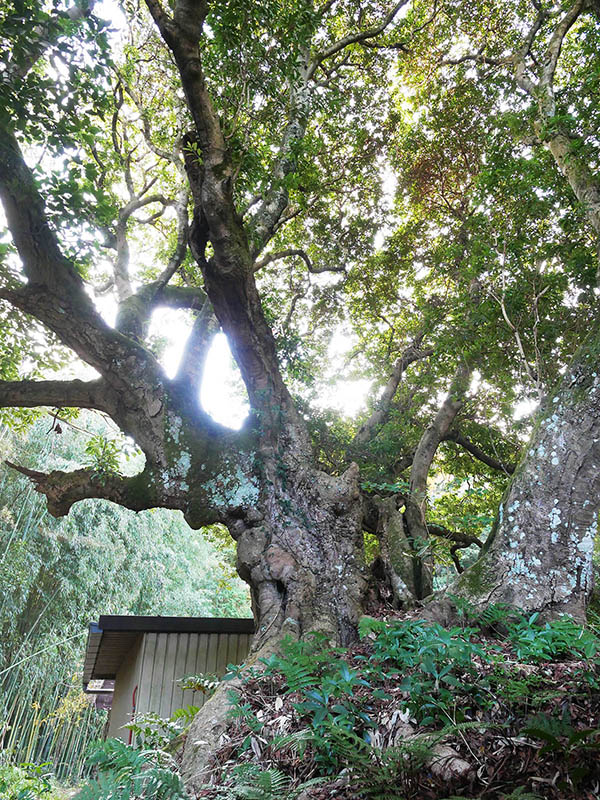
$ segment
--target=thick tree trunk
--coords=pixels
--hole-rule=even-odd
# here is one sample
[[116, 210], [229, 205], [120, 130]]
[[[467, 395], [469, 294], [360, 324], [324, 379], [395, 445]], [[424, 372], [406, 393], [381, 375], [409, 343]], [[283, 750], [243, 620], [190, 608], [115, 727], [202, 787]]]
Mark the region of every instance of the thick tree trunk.
[[378, 511], [378, 536], [380, 544], [381, 556], [386, 581], [390, 583], [394, 604], [398, 607], [405, 607], [414, 603], [418, 596], [418, 592], [415, 583], [414, 555], [413, 544], [407, 535], [405, 515], [398, 507], [398, 502], [395, 496], [386, 498], [377, 497], [372, 499]]
[[592, 589], [592, 556], [600, 502], [600, 332], [596, 331], [582, 346], [554, 396], [549, 400], [533, 434], [528, 448], [501, 505], [487, 551], [446, 593], [463, 596], [482, 609], [493, 603], [505, 603], [524, 612], [540, 611], [547, 617], [565, 612], [582, 621], [585, 617], [586, 604]]
[[263, 651], [286, 634], [298, 638], [311, 631], [323, 631], [334, 641], [345, 645], [354, 640], [366, 585], [363, 554], [362, 515], [358, 483], [358, 468], [354, 464], [339, 478], [314, 470], [303, 470], [293, 475], [281, 462], [268, 464], [264, 482], [266, 489], [259, 506], [246, 513], [242, 519], [231, 520], [228, 525], [237, 542], [238, 572], [250, 585], [257, 628], [253, 651]]
[[[264, 464], [261, 498], [257, 506], [227, 520], [228, 526], [237, 543], [238, 572], [249, 583], [257, 629], [248, 661], [253, 663], [275, 651], [281, 638], [286, 635], [298, 639], [312, 632], [324, 632], [334, 644], [349, 645], [355, 638], [367, 587], [363, 553], [362, 506], [359, 493], [358, 468], [353, 464], [341, 477], [332, 477], [315, 469], [294, 471], [280, 461], [271, 460]], [[226, 725], [229, 707], [228, 692], [235, 688], [235, 683], [228, 683], [203, 707], [195, 719], [186, 742], [183, 766], [188, 788], [196, 788], [208, 780], [207, 764]]]

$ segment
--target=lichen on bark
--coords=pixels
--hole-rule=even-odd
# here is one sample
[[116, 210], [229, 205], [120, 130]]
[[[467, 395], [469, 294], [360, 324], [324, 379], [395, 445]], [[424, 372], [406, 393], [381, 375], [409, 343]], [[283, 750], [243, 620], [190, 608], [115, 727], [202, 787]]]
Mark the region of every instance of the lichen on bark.
[[565, 612], [583, 621], [593, 585], [592, 555], [600, 502], [600, 373], [598, 367], [600, 332], [597, 328], [590, 334], [577, 353], [555, 392], [549, 397], [534, 429], [532, 436], [500, 506], [491, 538], [479, 561], [464, 573], [446, 592], [446, 596], [459, 595], [481, 608], [493, 603], [503, 603], [525, 612], [538, 610], [548, 617]]

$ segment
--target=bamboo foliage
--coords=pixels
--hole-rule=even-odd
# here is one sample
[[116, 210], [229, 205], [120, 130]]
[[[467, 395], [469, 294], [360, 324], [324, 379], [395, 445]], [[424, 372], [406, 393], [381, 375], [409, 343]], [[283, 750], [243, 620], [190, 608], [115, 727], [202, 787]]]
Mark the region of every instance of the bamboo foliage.
[[[1, 465], [0, 470], [0, 638], [0, 761], [38, 763], [48, 762], [58, 777], [76, 781], [85, 774], [85, 754], [90, 742], [101, 737], [106, 723], [106, 712], [96, 710], [82, 690], [80, 668], [88, 622], [102, 613], [128, 613], [196, 614], [200, 616], [247, 614], [245, 590], [232, 585], [230, 555], [222, 542], [192, 538], [182, 520], [162, 511], [140, 517], [110, 504], [87, 501], [67, 520], [57, 521], [49, 516], [42, 498], [23, 477]], [[59, 437], [42, 418], [19, 438], [0, 425], [0, 461], [10, 457], [18, 450], [20, 458], [38, 469], [62, 468], [67, 463], [78, 467], [87, 439], [68, 425]], [[92, 418], [78, 420], [79, 429], [99, 424]], [[203, 570], [191, 570], [192, 563], [205, 565]]]
[[55, 667], [54, 675], [43, 672], [34, 678], [29, 660], [5, 673], [0, 680], [0, 742], [2, 759], [14, 763], [48, 763], [58, 778], [76, 781], [87, 775], [86, 754], [90, 743], [102, 737], [107, 717], [106, 710], [97, 710], [80, 688], [81, 675], [68, 675], [69, 664], [61, 655], [61, 648], [58, 644], [52, 654]]

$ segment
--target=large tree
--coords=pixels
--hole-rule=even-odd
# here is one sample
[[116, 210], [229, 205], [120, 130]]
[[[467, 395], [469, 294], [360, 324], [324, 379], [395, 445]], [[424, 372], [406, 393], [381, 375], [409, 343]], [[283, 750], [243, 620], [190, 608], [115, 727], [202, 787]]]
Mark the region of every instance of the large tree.
[[[480, 604], [499, 599], [519, 607], [583, 616], [591, 588], [591, 546], [598, 506], [597, 326], [574, 356], [597, 309], [594, 288], [597, 234], [592, 168], [597, 158], [597, 138], [567, 140], [548, 94], [558, 79], [575, 127], [584, 131], [596, 118], [585, 97], [597, 84], [597, 7], [576, 3], [568, 10], [507, 3], [478, 8], [404, 2], [213, 4], [196, 0], [146, 1], [146, 9], [127, 7], [128, 22], [109, 35], [90, 5], [46, 10], [32, 2], [4, 4], [2, 27], [6, 34], [0, 124], [0, 191], [10, 234], [3, 246], [4, 337], [18, 346], [2, 363], [1, 407], [94, 408], [110, 416], [146, 456], [142, 472], [126, 478], [111, 464], [45, 474], [21, 465], [58, 517], [83, 498], [104, 498], [136, 510], [159, 507], [181, 510], [192, 527], [222, 522], [237, 542], [238, 572], [250, 585], [257, 626], [254, 653], [264, 653], [283, 635], [322, 630], [341, 643], [352, 641], [360, 614], [376, 592], [364, 558], [364, 531], [377, 535], [381, 546], [373, 575], [386, 583], [396, 603], [425, 598], [433, 588], [434, 552], [442, 548], [461, 573], [460, 549], [472, 547], [486, 551], [452, 589]], [[352, 329], [354, 372], [372, 379], [372, 410], [352, 424], [315, 410], [332, 333]], [[252, 411], [239, 432], [216, 424], [198, 402], [207, 353], [218, 329], [227, 335]], [[191, 325], [177, 372], [169, 379], [159, 359], [160, 343], [151, 330], [152, 314], [162, 305], [181, 312]], [[47, 371], [62, 346], [98, 373], [91, 379], [52, 380]], [[516, 400], [541, 400], [542, 410], [529, 446], [513, 413]], [[514, 473], [489, 539], [481, 507], [497, 501]], [[384, 171], [397, 176], [396, 204], [381, 190]], [[111, 326], [99, 310], [108, 292], [118, 310]], [[450, 491], [427, 497], [434, 469], [438, 486], [453, 475]], [[378, 228], [388, 232], [384, 247], [374, 236]], [[35, 357], [27, 349], [28, 334], [36, 344]]]

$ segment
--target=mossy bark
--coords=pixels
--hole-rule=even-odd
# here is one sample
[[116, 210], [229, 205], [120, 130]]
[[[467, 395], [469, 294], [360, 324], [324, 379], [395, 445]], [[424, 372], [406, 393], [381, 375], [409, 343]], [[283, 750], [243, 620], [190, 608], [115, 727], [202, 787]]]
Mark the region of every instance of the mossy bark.
[[398, 503], [395, 497], [384, 498], [376, 496], [373, 500], [378, 512], [378, 529], [377, 533], [380, 543], [382, 563], [393, 594], [394, 603], [398, 608], [413, 604], [418, 595], [415, 583], [415, 568], [412, 560], [419, 557], [413, 550], [413, 545], [407, 534], [404, 512], [397, 508]]

